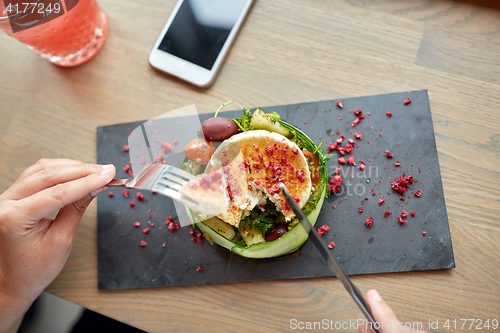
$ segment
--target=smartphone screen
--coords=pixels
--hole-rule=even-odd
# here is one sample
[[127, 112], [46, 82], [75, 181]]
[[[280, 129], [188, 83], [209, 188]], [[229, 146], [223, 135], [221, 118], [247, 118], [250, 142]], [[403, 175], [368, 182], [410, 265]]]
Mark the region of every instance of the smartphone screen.
[[159, 45], [158, 49], [195, 64], [209, 70], [211, 70], [226, 40], [237, 20], [241, 14], [248, 0], [184, 0], [163, 39]]

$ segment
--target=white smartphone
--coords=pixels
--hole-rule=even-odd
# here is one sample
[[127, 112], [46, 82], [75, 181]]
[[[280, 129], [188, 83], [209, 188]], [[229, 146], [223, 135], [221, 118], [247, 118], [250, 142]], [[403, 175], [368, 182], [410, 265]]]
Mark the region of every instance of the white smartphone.
[[153, 48], [149, 56], [149, 62], [154, 68], [177, 77], [198, 87], [207, 88], [212, 85], [232, 44], [254, 0], [179, 0], [175, 7]]

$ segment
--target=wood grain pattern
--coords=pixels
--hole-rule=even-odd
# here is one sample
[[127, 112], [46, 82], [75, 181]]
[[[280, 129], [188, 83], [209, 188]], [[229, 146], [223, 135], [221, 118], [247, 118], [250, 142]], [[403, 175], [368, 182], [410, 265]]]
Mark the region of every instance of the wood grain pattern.
[[[95, 130], [96, 126], [148, 119], [170, 110], [194, 103], [202, 112], [213, 112], [223, 101], [234, 100], [236, 106], [273, 105], [412, 90], [428, 89], [457, 267], [453, 270], [359, 276], [352, 278], [363, 292], [376, 287], [404, 322], [468, 318], [500, 318], [500, 265], [498, 240], [500, 236], [500, 132], [499, 13], [494, 1], [483, 1], [380, 0], [310, 1], [292, 0], [256, 1], [216, 82], [210, 90], [196, 89], [151, 69], [147, 61], [149, 52], [176, 1], [150, 0], [147, 6], [133, 0], [99, 0], [109, 17], [109, 36], [102, 51], [87, 64], [69, 70], [52, 66], [12, 38], [0, 34], [0, 102], [0, 191], [6, 190], [24, 169], [42, 157], [68, 157], [90, 162], [95, 161]], [[308, 321], [327, 319], [337, 321], [362, 318], [337, 279], [329, 278], [104, 292], [97, 290], [96, 206], [92, 204], [78, 228], [71, 256], [64, 270], [48, 289], [51, 293], [91, 309], [151, 332], [177, 331], [278, 332], [289, 330], [289, 319]], [[447, 332], [442, 327], [434, 332]]]

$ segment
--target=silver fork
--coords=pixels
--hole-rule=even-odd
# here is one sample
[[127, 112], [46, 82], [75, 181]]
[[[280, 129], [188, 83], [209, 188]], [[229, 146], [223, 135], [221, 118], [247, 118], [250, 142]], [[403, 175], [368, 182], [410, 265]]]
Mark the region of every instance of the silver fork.
[[155, 163], [144, 168], [138, 175], [125, 179], [114, 179], [106, 186], [113, 187], [126, 187], [132, 189], [140, 189], [154, 191], [172, 198], [184, 204], [190, 205], [190, 206], [199, 204], [182, 196], [179, 192], [181, 187], [189, 181], [195, 178], [195, 176], [185, 171], [167, 164], [161, 164]]

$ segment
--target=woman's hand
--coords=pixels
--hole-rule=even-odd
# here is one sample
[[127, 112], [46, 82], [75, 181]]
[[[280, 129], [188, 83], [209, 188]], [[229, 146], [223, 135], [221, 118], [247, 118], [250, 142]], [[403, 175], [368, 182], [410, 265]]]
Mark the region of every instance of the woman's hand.
[[[390, 307], [386, 304], [377, 291], [372, 289], [367, 292], [366, 297], [366, 301], [368, 304], [371, 313], [374, 319], [379, 325], [383, 323], [379, 329], [380, 331], [385, 333], [389, 332], [400, 333], [426, 333], [423, 330], [407, 329], [404, 328], [404, 323], [400, 322], [395, 314]], [[368, 327], [365, 325], [358, 327], [360, 333], [374, 333], [375, 331], [370, 328], [370, 323], [368, 323]]]
[[[25, 312], [42, 291], [52, 282], [62, 269], [70, 253], [75, 230], [86, 208], [95, 196], [104, 190], [104, 186], [115, 176], [115, 168], [112, 164], [104, 166], [65, 159], [42, 159], [22, 173], [18, 180], [0, 196], [0, 332], [15, 332]], [[54, 220], [45, 217], [59, 211]]]

